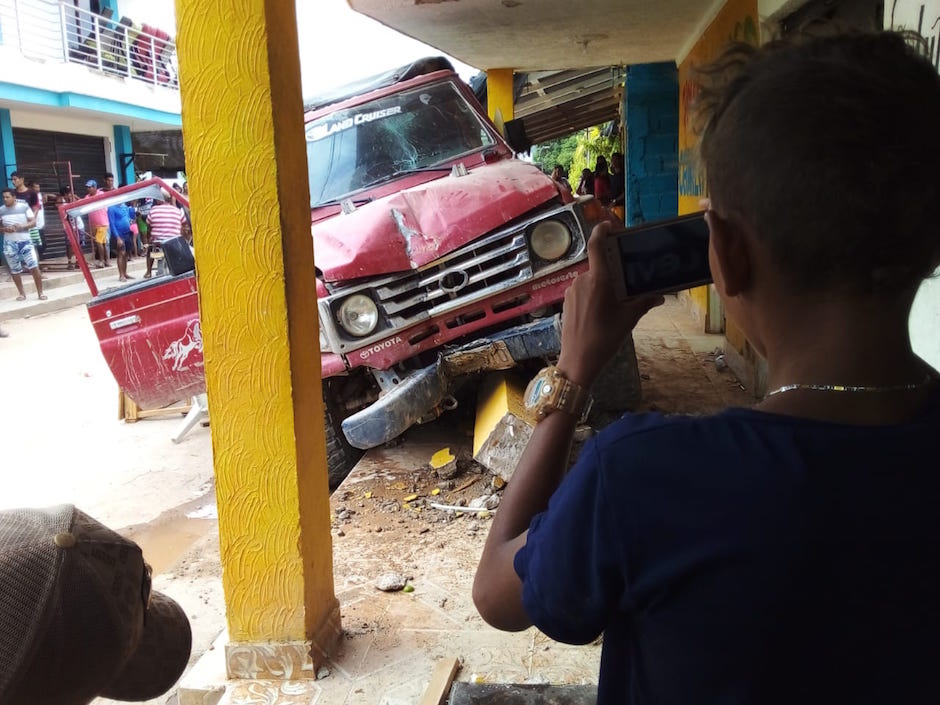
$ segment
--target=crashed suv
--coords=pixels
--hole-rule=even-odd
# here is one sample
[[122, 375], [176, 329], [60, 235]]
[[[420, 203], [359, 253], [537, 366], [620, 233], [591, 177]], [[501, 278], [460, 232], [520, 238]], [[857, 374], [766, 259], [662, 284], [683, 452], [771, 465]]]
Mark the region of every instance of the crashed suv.
[[586, 239], [593, 223], [607, 215], [592, 199], [576, 200], [536, 166], [519, 159], [488, 118], [468, 88], [449, 67], [413, 76], [415, 65], [379, 78], [369, 89], [354, 96], [310, 107], [305, 118], [319, 302], [320, 340], [331, 473], [343, 474], [360, 450], [375, 447], [454, 406], [453, 390], [472, 375], [558, 354], [560, 339], [558, 315], [567, 285], [586, 265]]
[[[391, 441], [414, 424], [428, 422], [455, 405], [455, 390], [478, 374], [556, 356], [560, 346], [560, 309], [570, 280], [586, 268], [586, 239], [593, 224], [607, 215], [592, 197], [575, 199], [536, 166], [520, 159], [488, 118], [469, 88], [443, 59], [431, 59], [391, 72], [305, 107], [305, 125], [317, 285], [322, 377], [331, 488], [337, 486], [364, 450]], [[121, 388], [143, 408], [159, 407], [205, 391], [195, 280], [191, 260], [178, 267], [168, 260], [167, 274], [99, 294], [86, 266], [82, 266], [94, 296], [88, 307], [105, 356]], [[167, 196], [156, 180], [62, 207], [62, 219], [127, 198]], [[164, 351], [164, 355], [147, 355], [163, 368], [144, 376], [131, 369], [129, 350]]]

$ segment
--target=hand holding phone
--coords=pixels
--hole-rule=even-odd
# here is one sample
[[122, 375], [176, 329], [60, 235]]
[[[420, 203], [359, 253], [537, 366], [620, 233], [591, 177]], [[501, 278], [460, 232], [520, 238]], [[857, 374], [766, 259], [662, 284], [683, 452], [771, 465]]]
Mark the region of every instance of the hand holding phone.
[[594, 227], [588, 243], [589, 268], [574, 280], [566, 292], [562, 317], [562, 342], [557, 367], [562, 370], [567, 378], [585, 388], [589, 388], [603, 368], [620, 347], [624, 339], [650, 309], [663, 303], [663, 297], [658, 295], [636, 296], [622, 302], [613, 295], [614, 283], [606, 252], [607, 245], [612, 238], [611, 223], [605, 222]]
[[613, 232], [605, 239], [605, 254], [617, 299], [621, 301], [642, 294], [660, 294], [673, 292], [711, 283], [708, 255], [709, 231], [703, 212], [645, 224]]

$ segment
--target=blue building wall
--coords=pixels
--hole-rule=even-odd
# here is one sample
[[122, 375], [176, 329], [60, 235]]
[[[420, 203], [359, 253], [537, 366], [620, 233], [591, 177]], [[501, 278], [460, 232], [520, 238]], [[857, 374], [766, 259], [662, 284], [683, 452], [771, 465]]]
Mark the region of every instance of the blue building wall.
[[626, 149], [626, 225], [634, 225], [649, 221], [676, 216], [678, 212], [678, 125], [679, 111], [678, 70], [673, 62], [663, 62], [628, 66], [625, 83]]
[[10, 110], [5, 108], [0, 108], [0, 163], [3, 169], [3, 187], [9, 186], [10, 182], [9, 176], [16, 168], [16, 158], [14, 145]]
[[115, 156], [117, 161], [118, 181], [118, 186], [121, 186], [134, 183], [136, 180], [133, 158], [133, 150], [130, 127], [123, 125], [114, 125]]

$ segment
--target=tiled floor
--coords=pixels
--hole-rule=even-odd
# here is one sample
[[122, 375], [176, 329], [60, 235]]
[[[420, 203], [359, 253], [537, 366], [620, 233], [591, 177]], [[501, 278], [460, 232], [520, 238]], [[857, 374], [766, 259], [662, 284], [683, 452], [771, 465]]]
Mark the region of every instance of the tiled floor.
[[[329, 674], [315, 681], [255, 681], [230, 684], [222, 702], [243, 705], [260, 703], [285, 704], [413, 705], [421, 700], [437, 660], [454, 656], [462, 663], [457, 680], [491, 683], [536, 683], [575, 684], [596, 683], [600, 645], [574, 647], [558, 644], [533, 629], [518, 633], [504, 633], [487, 626], [477, 614], [470, 598], [470, 585], [486, 533], [486, 521], [461, 515], [446, 522], [435, 523], [428, 531], [426, 519], [394, 518], [390, 515], [383, 531], [375, 532], [381, 521], [354, 519], [342, 525], [342, 536], [334, 535], [334, 573], [344, 632], [340, 647], [327, 666]], [[430, 440], [368, 454], [334, 496], [333, 507], [363, 495], [356, 485], [379, 477], [391, 487], [404, 480], [440, 446]], [[211, 681], [222, 682], [224, 634], [208, 659], [216, 661], [213, 669], [201, 664], [184, 681], [180, 694], [180, 704], [201, 703]], [[374, 587], [375, 576], [392, 569], [408, 576], [414, 592], [382, 592]]]

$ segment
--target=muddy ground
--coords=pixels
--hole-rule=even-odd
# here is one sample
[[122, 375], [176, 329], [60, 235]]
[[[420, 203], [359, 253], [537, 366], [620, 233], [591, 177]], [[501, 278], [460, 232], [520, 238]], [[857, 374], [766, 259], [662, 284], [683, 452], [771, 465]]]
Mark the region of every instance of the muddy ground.
[[[356, 560], [355, 556], [393, 554], [403, 559], [403, 552], [419, 556], [424, 548], [442, 541], [441, 529], [451, 525], [466, 533], [485, 532], [490, 513], [485, 507], [497, 507], [503, 481], [471, 458], [473, 405], [465, 403], [433, 425], [412, 429], [401, 440], [370, 452], [331, 498], [335, 559], [338, 564]], [[643, 320], [635, 333], [637, 360], [643, 395], [632, 411], [658, 411], [664, 413], [709, 414], [731, 406], [749, 406], [755, 401], [724, 364], [720, 346], [721, 337], [698, 334], [694, 326], [680, 317], [685, 315], [679, 302], [673, 301], [667, 310]], [[443, 477], [429, 467], [433, 453], [447, 447], [456, 458], [456, 471], [448, 470]], [[611, 420], [608, 414], [595, 419], [602, 424]], [[481, 511], [467, 511], [473, 504], [482, 504]], [[591, 433], [587, 427], [579, 434], [583, 440]], [[572, 456], [573, 463], [580, 444], [576, 443]], [[677, 319], [684, 331], [676, 330]], [[354, 552], [346, 549], [356, 543]]]

